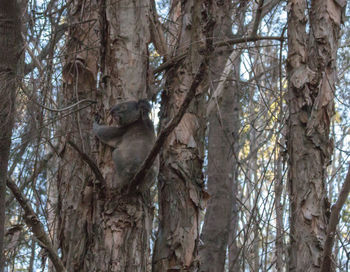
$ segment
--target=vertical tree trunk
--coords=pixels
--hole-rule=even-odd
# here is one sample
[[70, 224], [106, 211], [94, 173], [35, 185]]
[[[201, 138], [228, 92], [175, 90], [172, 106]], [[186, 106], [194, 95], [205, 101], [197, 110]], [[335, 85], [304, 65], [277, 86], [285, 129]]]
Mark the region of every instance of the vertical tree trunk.
[[[198, 266], [197, 257], [200, 218], [200, 212], [204, 206], [205, 198], [202, 169], [204, 154], [205, 109], [204, 104], [206, 87], [204, 83], [198, 88], [195, 97], [180, 123], [167, 140], [160, 157], [161, 163], [158, 188], [159, 192], [159, 212], [160, 222], [154, 249], [153, 262], [153, 271], [158, 272], [191, 269]], [[207, 29], [206, 21], [211, 17], [202, 18], [207, 15], [211, 1], [172, 1], [173, 20], [178, 24], [179, 33], [175, 36], [178, 37], [175, 55], [179, 55], [184, 52], [188, 51], [188, 58], [170, 68], [166, 75], [166, 82], [165, 89], [162, 94], [162, 104], [160, 120], [160, 127], [164, 128], [177, 112], [187, 92], [203, 56], [200, 55], [199, 49], [203, 41], [201, 30], [201, 23]]]
[[0, 271], [4, 270], [5, 257], [3, 254], [4, 244], [5, 222], [5, 204], [7, 171], [11, 140], [12, 131], [14, 124], [15, 105], [17, 82], [17, 65], [20, 58], [21, 40], [21, 29], [20, 24], [19, 9], [15, 1], [11, 0], [2, 0], [0, 3]]
[[[97, 227], [92, 219], [93, 209], [93, 195], [98, 193], [98, 185], [92, 172], [76, 150], [68, 143], [71, 142], [87, 155], [91, 157], [93, 138], [91, 132], [93, 119], [91, 105], [87, 104], [79, 104], [78, 108], [72, 109], [69, 113], [65, 112], [57, 133], [60, 137], [60, 146], [59, 150], [60, 160], [58, 166], [57, 183], [58, 201], [57, 199], [58, 229], [57, 237], [62, 254], [62, 260], [68, 271], [93, 271], [89, 265], [93, 256], [87, 254], [88, 250], [94, 243], [94, 236], [93, 232]], [[68, 8], [68, 20], [70, 27], [68, 31], [66, 46], [66, 58], [63, 70], [63, 75], [65, 82], [59, 100], [64, 105], [69, 105], [85, 99], [96, 99], [96, 81], [99, 50], [99, 38], [97, 34], [99, 30], [98, 19], [98, 6], [95, 0], [72, 2]], [[51, 200], [55, 198], [52, 194]], [[53, 193], [57, 190], [53, 189]]]
[[[284, 251], [283, 236], [284, 238], [283, 229], [284, 231], [283, 224], [283, 206], [281, 202], [282, 198], [283, 187], [282, 166], [282, 151], [278, 147], [276, 152], [275, 167], [275, 182], [274, 186], [275, 190], [275, 202], [276, 224], [276, 240], [275, 244], [276, 250], [276, 267], [277, 271], [283, 271], [284, 264], [283, 263], [283, 255]], [[278, 140], [276, 140], [276, 147], [278, 143]], [[280, 137], [276, 139], [281, 139]]]
[[[101, 25], [101, 51], [100, 55], [101, 73], [101, 86], [102, 96], [98, 106], [100, 112], [106, 124], [111, 120], [107, 113], [116, 102], [118, 97], [133, 99], [146, 98], [149, 89], [148, 74], [148, 45], [150, 41], [149, 25], [150, 11], [150, 1], [146, 0], [129, 1], [125, 0], [103, 0], [100, 13]], [[97, 206], [94, 215], [94, 219], [100, 226], [96, 235], [94, 248], [88, 254], [95, 254], [94, 263], [89, 264], [97, 271], [103, 271], [140, 272], [147, 271], [149, 263], [150, 242], [153, 214], [150, 199], [144, 199], [140, 196], [123, 196], [114, 191], [115, 186], [112, 182], [115, 174], [114, 169], [114, 164], [111, 157], [111, 148], [99, 143], [98, 165], [106, 181], [106, 195], [96, 202]], [[149, 196], [149, 191], [144, 193]]]
[[290, 228], [290, 246], [289, 271], [319, 271], [323, 252], [329, 213], [329, 204], [325, 186], [326, 168], [329, 163], [333, 148], [332, 142], [329, 138], [330, 120], [334, 112], [333, 100], [335, 88], [335, 80], [336, 56], [341, 20], [341, 8], [336, 1], [329, 0], [325, 1], [317, 0], [311, 1], [311, 7], [306, 6], [307, 1], [289, 0], [290, 10], [288, 20], [288, 48], [289, 108], [289, 133], [288, 137], [290, 205], [291, 209]]
[[[107, 1], [76, 1], [71, 10], [71, 26], [68, 47], [68, 58], [64, 70], [66, 85], [64, 92], [66, 101], [87, 99], [97, 99], [97, 105], [94, 112], [88, 108], [80, 107], [80, 111], [74, 113], [65, 120], [63, 130], [67, 135], [63, 137], [64, 144], [61, 152], [62, 162], [59, 176], [60, 204], [60, 239], [63, 259], [69, 271], [146, 271], [149, 259], [149, 243], [152, 219], [152, 210], [148, 202], [139, 196], [123, 196], [116, 192], [113, 180], [116, 173], [111, 156], [111, 148], [100, 143], [93, 139], [91, 134], [93, 114], [97, 112], [107, 124], [112, 120], [108, 110], [117, 102], [118, 97], [139, 99], [146, 97], [148, 68], [149, 18], [149, 1]], [[102, 185], [82, 159], [77, 150], [87, 154], [91, 159], [95, 158], [106, 183]], [[97, 63], [100, 63], [99, 90], [96, 89], [96, 81], [98, 72]], [[75, 144], [77, 148], [71, 148]]]
[[[224, 91], [221, 102], [209, 116], [208, 157], [208, 178], [207, 189], [210, 197], [206, 211], [201, 238], [203, 245], [200, 250], [200, 271], [224, 271], [230, 226], [233, 200], [234, 156], [235, 133], [234, 132], [236, 123], [235, 116], [238, 106], [235, 102], [235, 96], [237, 96], [237, 84], [233, 84], [232, 80], [225, 84]], [[216, 25], [214, 31], [214, 39], [218, 41], [228, 39], [232, 36], [231, 1], [223, 1], [214, 4], [214, 8], [213, 15], [216, 19]], [[213, 60], [211, 61], [210, 78], [214, 91], [217, 86], [227, 60], [231, 52], [230, 48], [222, 47], [216, 50]], [[236, 71], [229, 71], [233, 74], [240, 74]]]

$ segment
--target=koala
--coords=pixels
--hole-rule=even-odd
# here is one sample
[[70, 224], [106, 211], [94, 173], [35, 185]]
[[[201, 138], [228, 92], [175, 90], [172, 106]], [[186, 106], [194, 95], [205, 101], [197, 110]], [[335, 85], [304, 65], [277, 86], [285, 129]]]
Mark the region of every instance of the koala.
[[[93, 125], [93, 131], [99, 140], [108, 145], [114, 149], [112, 156], [115, 166], [116, 173], [113, 186], [121, 189], [127, 186], [136, 173], [154, 145], [156, 139], [153, 124], [149, 117], [151, 107], [148, 101], [142, 99], [138, 101], [129, 101], [116, 104], [110, 111], [113, 118], [116, 122], [117, 126], [106, 126], [100, 125], [95, 122]], [[157, 157], [152, 167], [148, 172], [143, 182], [137, 189], [140, 191], [145, 191], [151, 187], [157, 177], [159, 169], [159, 158]]]

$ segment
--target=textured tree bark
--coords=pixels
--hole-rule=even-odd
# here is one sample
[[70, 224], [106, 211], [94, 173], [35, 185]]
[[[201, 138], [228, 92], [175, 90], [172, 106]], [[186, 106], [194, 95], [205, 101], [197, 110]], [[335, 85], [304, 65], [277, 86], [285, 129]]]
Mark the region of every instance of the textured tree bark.
[[319, 271], [322, 257], [329, 214], [329, 203], [327, 199], [325, 184], [326, 168], [329, 163], [333, 148], [333, 143], [329, 138], [330, 120], [334, 112], [333, 98], [335, 89], [336, 67], [336, 56], [340, 25], [342, 20], [340, 1], [326, 0], [328, 1], [315, 0], [311, 1], [311, 7], [306, 7], [306, 1], [296, 0], [289, 0], [289, 6], [290, 10], [288, 20], [288, 71], [289, 85], [288, 89], [289, 119], [288, 151], [289, 155], [289, 171], [288, 176], [289, 182], [291, 215], [290, 222], [290, 246], [289, 271]]
[[[147, 97], [149, 89], [148, 72], [148, 45], [150, 41], [149, 25], [150, 11], [150, 2], [146, 0], [129, 1], [125, 0], [102, 0], [103, 6], [100, 13], [102, 26], [101, 39], [101, 81], [102, 99], [98, 103], [99, 111], [106, 114], [117, 101], [118, 97], [138, 99]], [[153, 214], [148, 192], [144, 193], [145, 198], [139, 195], [129, 196], [123, 196], [115, 191], [115, 186], [112, 182], [114, 177], [114, 164], [111, 158], [111, 149], [99, 143], [98, 165], [107, 183], [105, 199], [100, 199], [98, 205], [99, 211], [95, 213], [94, 220], [101, 225], [97, 234], [95, 248], [90, 253], [96, 255], [95, 262], [90, 264], [97, 271], [143, 272], [148, 270], [150, 247], [149, 241], [152, 229]]]
[[[64, 71], [66, 86], [64, 93], [66, 100], [97, 99], [97, 105], [94, 111], [83, 107], [64, 121], [63, 130], [67, 135], [61, 140], [64, 144], [61, 151], [62, 163], [59, 175], [60, 205], [60, 239], [63, 259], [69, 271], [146, 271], [149, 260], [149, 243], [152, 220], [152, 208], [145, 192], [145, 197], [120, 195], [113, 183], [115, 172], [114, 164], [111, 157], [111, 148], [93, 139], [91, 134], [93, 115], [97, 111], [107, 125], [111, 120], [109, 110], [117, 101], [118, 97], [139, 99], [145, 98], [148, 87], [148, 44], [150, 39], [149, 30], [149, 1], [96, 1], [77, 1], [71, 8], [71, 24], [69, 40], [67, 46], [68, 56]], [[98, 167], [104, 178], [105, 184], [96, 180], [96, 176], [86, 164], [81, 156], [97, 161]], [[98, 64], [100, 64], [99, 89], [96, 89], [97, 82]]]
[[[197, 259], [198, 242], [199, 234], [200, 212], [204, 207], [206, 195], [204, 191], [202, 168], [204, 153], [205, 111], [204, 113], [205, 85], [203, 82], [198, 88], [195, 97], [180, 123], [167, 139], [160, 156], [161, 164], [158, 187], [159, 193], [159, 216], [160, 221], [153, 256], [153, 271], [157, 272], [170, 271], [186, 271], [198, 266]], [[189, 50], [188, 58], [170, 69], [166, 75], [166, 87], [162, 94], [162, 105], [160, 117], [160, 128], [164, 128], [177, 112], [197, 71], [203, 57], [198, 49], [203, 41], [200, 24], [210, 33], [210, 25], [205, 21], [211, 18], [207, 17], [210, 7], [210, 1], [173, 1], [171, 17], [175, 23], [172, 27], [177, 29], [174, 37], [179, 37], [174, 48], [174, 55], [180, 55]]]
[[17, 66], [21, 52], [21, 29], [19, 13], [19, 8], [16, 3], [16, 1], [8, 0], [4, 0], [0, 2], [0, 87], [0, 271], [3, 271], [5, 262], [5, 257], [3, 253], [4, 245], [5, 221], [5, 207], [6, 185], [8, 162], [11, 143], [12, 130], [14, 125], [15, 104], [17, 83], [16, 84]]
[[[92, 271], [90, 265], [93, 256], [87, 254], [95, 241], [93, 232], [97, 227], [93, 219], [95, 194], [99, 191], [91, 170], [83, 161], [78, 152], [67, 143], [72, 142], [86, 154], [92, 157], [92, 148], [93, 138], [91, 133], [93, 116], [91, 106], [82, 103], [78, 108], [63, 114], [67, 116], [62, 120], [58, 129], [59, 143], [59, 160], [56, 186], [58, 194], [57, 205], [58, 223], [57, 239], [62, 253], [62, 260], [68, 271]], [[71, 3], [68, 10], [69, 14], [67, 18], [70, 26], [67, 37], [66, 46], [66, 57], [63, 72], [64, 84], [61, 94], [61, 100], [64, 105], [71, 104], [84, 99], [96, 99], [96, 81], [99, 50], [99, 38], [97, 34], [99, 30], [98, 19], [98, 6], [95, 0], [90, 1], [76, 1]]]
[[[229, 80], [225, 85], [223, 95], [221, 101], [209, 117], [208, 156], [208, 176], [207, 189], [210, 196], [207, 207], [201, 237], [203, 244], [200, 249], [200, 271], [224, 271], [231, 217], [232, 212], [234, 172], [235, 167], [234, 162], [234, 146], [237, 134], [235, 130], [238, 108], [235, 98], [238, 86]], [[213, 15], [216, 19], [216, 25], [214, 31], [214, 39], [217, 41], [228, 39], [232, 36], [231, 1], [223, 1], [214, 3], [214, 8]], [[227, 60], [231, 52], [230, 48], [220, 47], [215, 53], [210, 65], [210, 80], [214, 90], [217, 86], [222, 72], [223, 71]], [[231, 74], [240, 75], [235, 71], [230, 71]], [[237, 62], [240, 63], [239, 57]]]

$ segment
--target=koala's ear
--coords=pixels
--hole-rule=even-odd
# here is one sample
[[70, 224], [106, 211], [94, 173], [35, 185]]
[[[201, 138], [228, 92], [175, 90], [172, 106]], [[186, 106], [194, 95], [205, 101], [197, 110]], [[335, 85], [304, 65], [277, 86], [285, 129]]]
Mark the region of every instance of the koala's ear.
[[139, 107], [142, 119], [144, 119], [144, 120], [148, 118], [148, 115], [151, 110], [151, 106], [149, 102], [147, 100], [143, 99], [142, 99], [138, 101], [138, 107]]

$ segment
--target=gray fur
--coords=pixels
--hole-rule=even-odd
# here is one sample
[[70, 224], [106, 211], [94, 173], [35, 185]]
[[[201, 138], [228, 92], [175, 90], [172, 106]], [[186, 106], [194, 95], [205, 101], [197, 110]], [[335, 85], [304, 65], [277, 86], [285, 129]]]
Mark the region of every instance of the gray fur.
[[[115, 187], [121, 188], [127, 186], [138, 170], [140, 166], [147, 156], [154, 144], [156, 139], [153, 124], [149, 117], [149, 113], [151, 109], [149, 103], [145, 100], [131, 101], [116, 104], [111, 110], [111, 114], [117, 123], [117, 126], [101, 126], [94, 122], [93, 129], [94, 134], [104, 143], [114, 148], [112, 155], [116, 170], [115, 181]], [[159, 160], [157, 157], [151, 169], [138, 189], [144, 191], [150, 188], [154, 182], [158, 174], [159, 166]]]

